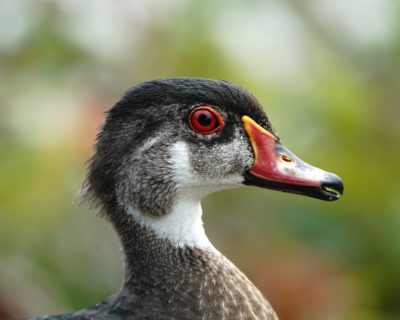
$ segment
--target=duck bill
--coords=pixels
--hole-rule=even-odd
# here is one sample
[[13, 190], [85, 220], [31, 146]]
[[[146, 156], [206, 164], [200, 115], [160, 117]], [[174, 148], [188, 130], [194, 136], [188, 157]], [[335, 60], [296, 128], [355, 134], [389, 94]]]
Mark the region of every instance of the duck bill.
[[322, 170], [312, 166], [301, 160], [291, 152], [272, 134], [258, 124], [248, 116], [242, 116], [245, 130], [250, 140], [254, 154], [255, 160], [252, 166], [245, 174], [244, 184], [257, 186], [271, 189], [303, 195], [329, 201], [336, 200], [343, 194], [344, 187], [340, 178], [336, 175]]

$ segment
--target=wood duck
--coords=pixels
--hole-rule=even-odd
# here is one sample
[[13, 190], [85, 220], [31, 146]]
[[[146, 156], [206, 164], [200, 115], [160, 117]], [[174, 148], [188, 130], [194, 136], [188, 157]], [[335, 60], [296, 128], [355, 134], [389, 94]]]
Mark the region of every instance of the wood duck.
[[203, 228], [200, 200], [209, 194], [223, 189], [249, 185], [299, 194], [330, 201], [338, 199], [343, 192], [343, 185], [339, 177], [311, 166], [301, 160], [283, 146], [258, 101], [246, 90], [229, 82], [195, 78], [170, 78], [144, 82], [131, 89], [109, 110], [103, 127], [98, 136], [94, 154], [90, 162], [83, 190], [84, 199], [98, 207], [104, 216], [113, 226], [121, 241], [125, 270], [123, 284], [119, 291], [94, 306], [69, 314], [31, 318], [36, 319], [223, 319], [279, 319], [270, 304], [248, 278], [210, 243]]

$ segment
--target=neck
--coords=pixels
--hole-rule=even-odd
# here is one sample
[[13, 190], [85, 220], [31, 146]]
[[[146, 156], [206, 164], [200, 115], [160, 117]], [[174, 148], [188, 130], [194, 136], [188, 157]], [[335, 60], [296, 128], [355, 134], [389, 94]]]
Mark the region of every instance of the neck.
[[[138, 281], [141, 279], [160, 278], [163, 274], [150, 274], [160, 272], [166, 275], [172, 273], [177, 266], [182, 263], [182, 255], [191, 254], [199, 255], [220, 254], [210, 242], [204, 231], [202, 219], [202, 212], [200, 201], [190, 192], [182, 192], [176, 196], [171, 211], [162, 216], [146, 215], [131, 207], [124, 214], [120, 214], [125, 218], [113, 222], [117, 232], [119, 234], [124, 255], [125, 269], [125, 286]], [[161, 269], [157, 266], [164, 266]]]
[[202, 227], [200, 203], [191, 197], [181, 197], [179, 201], [175, 201], [173, 208], [167, 215], [159, 217], [147, 217], [132, 208], [113, 221], [114, 226], [121, 239], [125, 261], [125, 277], [123, 286], [116, 294], [108, 298], [100, 307], [105, 306], [103, 312], [109, 312], [107, 305], [119, 305], [118, 312], [135, 315], [142, 314], [151, 315], [151, 318], [157, 318], [161, 312], [168, 319], [176, 318], [183, 319], [193, 319], [221, 317], [231, 318], [238, 313], [241, 319], [275, 319], [272, 310], [263, 296], [239, 270], [216, 250], [209, 242]]

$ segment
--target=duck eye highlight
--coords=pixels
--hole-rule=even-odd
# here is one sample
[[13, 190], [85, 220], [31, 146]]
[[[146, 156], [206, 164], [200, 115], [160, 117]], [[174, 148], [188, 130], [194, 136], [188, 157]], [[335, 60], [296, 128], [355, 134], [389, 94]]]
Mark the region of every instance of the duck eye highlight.
[[216, 132], [222, 129], [224, 122], [221, 116], [217, 111], [210, 107], [206, 106], [196, 107], [190, 114], [189, 119], [189, 125], [191, 129], [197, 133], [208, 135]]

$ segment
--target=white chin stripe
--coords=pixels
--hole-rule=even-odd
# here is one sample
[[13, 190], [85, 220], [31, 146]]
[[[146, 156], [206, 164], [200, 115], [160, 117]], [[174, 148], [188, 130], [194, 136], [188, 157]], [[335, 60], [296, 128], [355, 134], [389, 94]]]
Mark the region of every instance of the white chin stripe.
[[175, 247], [191, 247], [203, 249], [213, 250], [213, 247], [206, 235], [203, 227], [201, 206], [199, 201], [194, 199], [189, 195], [182, 194], [177, 196], [174, 204], [170, 212], [160, 217], [145, 215], [133, 209], [129, 211], [134, 217], [135, 221], [154, 232], [158, 238], [169, 240]]

